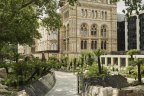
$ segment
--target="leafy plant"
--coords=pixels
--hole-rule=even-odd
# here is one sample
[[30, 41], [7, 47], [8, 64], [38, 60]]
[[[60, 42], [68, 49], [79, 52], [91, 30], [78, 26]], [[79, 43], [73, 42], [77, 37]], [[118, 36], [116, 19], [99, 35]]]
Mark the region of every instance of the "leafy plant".
[[108, 71], [107, 68], [105, 68], [104, 66], [103, 71], [100, 75], [98, 68], [99, 67], [95, 64], [91, 65], [93, 66], [89, 66], [87, 75], [89, 76], [87, 77], [93, 77], [100, 78], [98, 77], [102, 78], [106, 77], [108, 75]]

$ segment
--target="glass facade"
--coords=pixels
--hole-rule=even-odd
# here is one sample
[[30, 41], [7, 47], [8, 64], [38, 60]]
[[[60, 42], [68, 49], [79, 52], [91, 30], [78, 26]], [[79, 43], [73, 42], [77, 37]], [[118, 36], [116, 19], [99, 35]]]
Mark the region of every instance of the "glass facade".
[[139, 15], [140, 23], [140, 49], [143, 50], [144, 50], [144, 13]]
[[136, 18], [138, 17], [134, 16], [131, 16], [133, 17], [129, 17], [128, 20], [128, 50], [133, 49], [137, 49], [137, 43], [136, 30]]

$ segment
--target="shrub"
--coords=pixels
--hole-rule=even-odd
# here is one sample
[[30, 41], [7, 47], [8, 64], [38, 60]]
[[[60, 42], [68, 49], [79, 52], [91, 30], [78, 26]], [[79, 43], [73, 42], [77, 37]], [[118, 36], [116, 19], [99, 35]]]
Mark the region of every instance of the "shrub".
[[8, 74], [8, 78], [4, 81], [4, 85], [5, 83], [6, 85], [15, 87], [27, 84], [39, 79], [42, 76], [48, 73], [52, 68], [56, 69], [60, 68], [60, 66], [57, 58], [51, 57], [50, 57], [48, 61], [37, 59], [39, 58], [34, 58], [30, 59], [22, 60], [18, 62], [13, 62], [9, 64], [6, 65], [10, 65], [7, 67], [12, 70], [11, 73]]
[[102, 78], [106, 77], [108, 75], [108, 71], [106, 67], [103, 67], [102, 74], [99, 73], [98, 66], [95, 64], [91, 65], [93, 66], [89, 66], [87, 75], [89, 76], [87, 77], [91, 77]]

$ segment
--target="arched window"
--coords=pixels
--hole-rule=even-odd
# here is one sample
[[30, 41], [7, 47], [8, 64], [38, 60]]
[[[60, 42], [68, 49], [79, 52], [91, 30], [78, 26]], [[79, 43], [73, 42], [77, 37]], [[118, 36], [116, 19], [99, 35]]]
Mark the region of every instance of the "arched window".
[[80, 32], [82, 36], [84, 36], [88, 35], [88, 30], [87, 26], [88, 28], [87, 24], [83, 23], [81, 26]]
[[93, 24], [91, 27], [91, 35], [94, 35], [94, 37], [97, 33], [97, 28], [96, 24]]
[[101, 35], [102, 37], [106, 37], [107, 28], [106, 25], [102, 25], [101, 28]]

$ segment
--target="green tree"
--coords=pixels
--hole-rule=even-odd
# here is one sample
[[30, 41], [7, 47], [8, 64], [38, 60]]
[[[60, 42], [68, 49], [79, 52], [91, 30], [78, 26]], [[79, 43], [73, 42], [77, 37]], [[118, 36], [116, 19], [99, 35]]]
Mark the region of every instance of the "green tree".
[[91, 77], [102, 78], [106, 77], [108, 74], [109, 76], [107, 68], [105, 67], [104, 66], [103, 73], [100, 74], [98, 68], [99, 67], [95, 64], [93, 64], [93, 65], [88, 67], [88, 72], [87, 73], [88, 77]]
[[130, 49], [132, 50], [129, 50], [126, 54], [131, 56], [131, 60], [134, 60], [133, 54], [134, 56], [137, 52], [138, 54], [138, 50], [134, 49]]
[[144, 59], [143, 59], [138, 58], [134, 60], [133, 63], [133, 64], [137, 66], [138, 78], [137, 76], [139, 84], [141, 84], [142, 83], [141, 78], [141, 65], [144, 64]]
[[99, 73], [101, 74], [102, 73], [102, 69], [100, 60], [100, 56], [104, 54], [104, 51], [99, 49], [98, 49], [94, 51], [95, 56], [97, 57], [98, 63]]
[[[59, 28], [61, 25], [61, 21], [60, 16], [56, 11], [58, 7], [57, 2], [57, 0], [0, 0], [0, 43], [21, 44], [27, 44], [31, 45], [34, 41], [35, 38], [40, 38], [40, 34], [39, 34], [37, 29], [38, 29], [40, 25], [44, 26], [48, 29], [49, 28]], [[49, 16], [43, 16], [44, 14]], [[41, 23], [39, 22], [41, 19]]]

